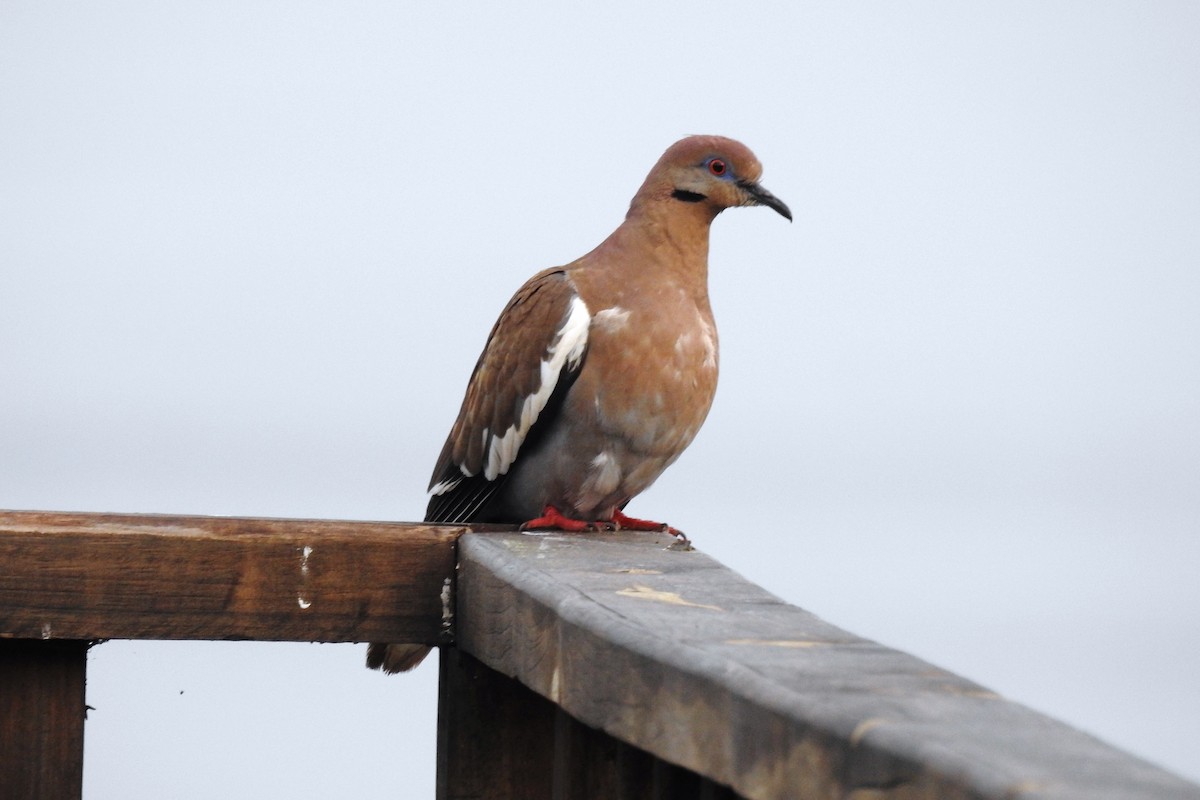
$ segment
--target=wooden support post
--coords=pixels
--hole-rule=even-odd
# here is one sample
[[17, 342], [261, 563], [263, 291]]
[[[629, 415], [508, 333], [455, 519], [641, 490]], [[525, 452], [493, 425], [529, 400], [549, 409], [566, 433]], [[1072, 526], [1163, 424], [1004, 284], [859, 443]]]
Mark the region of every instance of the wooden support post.
[[677, 800], [734, 800], [735, 793], [690, 771], [668, 763], [583, 724], [515, 680], [493, 670], [454, 647], [441, 650], [441, 682], [439, 694], [438, 800]]
[[455, 648], [440, 650], [440, 671], [437, 776], [437, 799], [445, 800], [552, 800], [553, 756], [556, 706], [515, 681], [492, 670]]
[[610, 798], [614, 800], [642, 800], [641, 793], [633, 793], [644, 780], [644, 773], [627, 775], [621, 771], [619, 761], [620, 743], [602, 732], [583, 725], [559, 708], [556, 715], [554, 777], [555, 799], [588, 800], [595, 798]]
[[554, 768], [554, 800], [735, 800], [737, 796], [728, 788], [714, 783], [698, 774], [658, 759], [645, 751], [627, 744], [600, 730], [586, 726], [559, 708], [556, 714]]
[[86, 657], [88, 642], [75, 640], [56, 640], [0, 639], [0, 798], [21, 798], [25, 800], [62, 800], [66, 798], [80, 798], [82, 793]]

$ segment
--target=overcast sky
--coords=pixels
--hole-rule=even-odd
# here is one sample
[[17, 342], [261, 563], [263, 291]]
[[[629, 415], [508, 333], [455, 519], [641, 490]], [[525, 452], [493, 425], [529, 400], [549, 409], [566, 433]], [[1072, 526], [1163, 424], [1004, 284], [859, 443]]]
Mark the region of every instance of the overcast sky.
[[[2, 3], [0, 19], [0, 508], [417, 520], [429, 474], [493, 318], [526, 276], [587, 252], [621, 221], [629, 199], [665, 146], [688, 133], [718, 133], [744, 140], [766, 165], [762, 183], [792, 206], [795, 225], [764, 209], [730, 210], [714, 224], [710, 287], [722, 340], [722, 379], [713, 413], [690, 451], [628, 511], [687, 529], [699, 547], [767, 588], [843, 627], [923, 657], [1200, 781], [1200, 269], [1200, 5], [1189, 2], [782, 4], [760, 10], [703, 2], [656, 6], [615, 0], [596, 10], [472, 3]], [[323, 797], [433, 797], [436, 665], [389, 679], [361, 668], [365, 646], [106, 642], [89, 656], [86, 798]]]

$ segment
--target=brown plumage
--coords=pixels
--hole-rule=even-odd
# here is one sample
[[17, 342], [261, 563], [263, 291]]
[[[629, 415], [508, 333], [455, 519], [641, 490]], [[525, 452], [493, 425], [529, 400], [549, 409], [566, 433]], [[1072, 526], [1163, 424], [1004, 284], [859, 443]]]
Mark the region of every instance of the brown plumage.
[[[724, 137], [694, 136], [675, 143], [664, 153], [634, 197], [624, 222], [599, 246], [573, 263], [538, 273], [516, 292], [495, 324], [469, 382], [463, 403], [433, 472], [426, 522], [521, 522], [533, 527], [587, 528], [597, 525], [667, 529], [665, 525], [626, 518], [621, 510], [635, 496], [649, 487], [692, 441], [711, 407], [718, 374], [717, 335], [707, 293], [708, 232], [713, 219], [728, 206], [766, 205], [791, 220], [789, 208], [758, 184], [762, 165], [744, 145]], [[429, 650], [419, 645], [371, 645], [367, 665], [393, 672], [413, 668]]]

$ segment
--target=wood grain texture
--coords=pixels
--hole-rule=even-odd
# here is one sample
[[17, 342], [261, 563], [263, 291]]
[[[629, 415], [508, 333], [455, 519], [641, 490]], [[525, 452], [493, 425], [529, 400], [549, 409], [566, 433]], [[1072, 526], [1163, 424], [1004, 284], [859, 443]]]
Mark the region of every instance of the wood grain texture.
[[449, 641], [442, 594], [455, 569], [455, 543], [464, 528], [397, 523], [169, 516], [0, 512], [0, 636], [39, 639], [242, 639], [315, 642], [402, 641], [434, 644]]
[[555, 800], [552, 768], [555, 743], [555, 706], [512, 679], [489, 669], [455, 647], [440, 650], [438, 742], [436, 800]]
[[84, 744], [86, 642], [0, 639], [0, 798], [20, 798], [24, 800], [61, 800], [80, 797], [82, 792]]
[[465, 535], [461, 540], [457, 619], [458, 646], [493, 669], [516, 678], [583, 723], [727, 786], [748, 799], [849, 798], [860, 800], [1057, 798], [1062, 800], [1199, 799], [1199, 787], [933, 665], [846, 632], [776, 598], [701, 553], [667, 550], [671, 538], [649, 534], [534, 535], [498, 533]]
[[437, 800], [674, 800], [735, 800], [736, 796], [725, 787], [715, 785], [695, 773], [664, 762], [597, 729], [588, 727], [516, 680], [494, 671], [458, 648], [442, 648], [440, 665]]

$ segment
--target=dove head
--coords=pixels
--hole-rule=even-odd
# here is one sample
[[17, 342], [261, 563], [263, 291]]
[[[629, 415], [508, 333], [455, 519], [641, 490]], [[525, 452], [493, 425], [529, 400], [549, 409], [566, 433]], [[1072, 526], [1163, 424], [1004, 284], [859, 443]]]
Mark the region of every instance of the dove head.
[[677, 142], [666, 150], [633, 200], [631, 213], [649, 204], [665, 204], [669, 207], [690, 206], [706, 214], [710, 220], [727, 207], [761, 205], [774, 209], [790, 221], [793, 217], [786, 204], [757, 183], [763, 170], [761, 164], [746, 146], [734, 140], [717, 136], [691, 136]]

